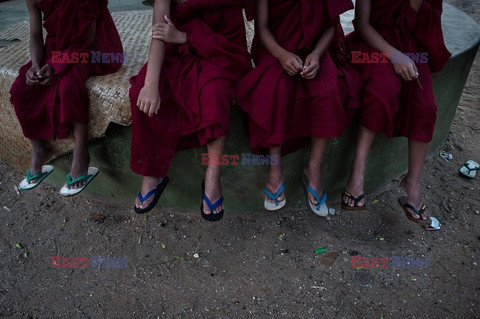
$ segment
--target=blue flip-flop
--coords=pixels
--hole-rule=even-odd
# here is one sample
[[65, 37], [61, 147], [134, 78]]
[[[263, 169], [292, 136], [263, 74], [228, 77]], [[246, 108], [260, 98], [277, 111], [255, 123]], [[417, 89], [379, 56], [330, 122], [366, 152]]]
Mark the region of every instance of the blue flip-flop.
[[137, 195], [139, 200], [142, 204], [152, 196], [154, 196], [153, 200], [146, 208], [142, 209], [135, 206], [134, 207], [134, 211], [139, 214], [143, 214], [148, 212], [152, 210], [156, 205], [161, 195], [169, 182], [169, 179], [167, 175], [166, 177], [162, 178], [160, 182], [158, 184], [156, 188], [150, 191], [144, 196], [141, 194], [141, 190]]
[[[202, 181], [202, 202], [200, 207], [201, 213], [201, 215], [205, 220], [214, 222], [219, 220], [223, 217], [224, 213], [224, 212], [223, 208], [219, 213], [215, 214], [212, 212], [221, 205], [224, 201], [224, 197], [222, 196], [214, 203], [212, 204], [210, 200], [206, 194], [205, 193], [205, 181]], [[203, 199], [207, 204], [208, 208], [210, 209], [211, 213], [207, 215], [204, 212]]]
[[[309, 185], [308, 177], [304, 174], [303, 174], [300, 180], [301, 183], [304, 190], [305, 195], [307, 204], [311, 211], [317, 215], [322, 217], [326, 217], [328, 214], [328, 208], [326, 204], [327, 198], [327, 194], [325, 190], [321, 199], [316, 191], [311, 187]], [[310, 200], [308, 194], [308, 193], [312, 194], [317, 202], [317, 205], [313, 204]]]
[[263, 192], [266, 196], [270, 198], [273, 202], [270, 201], [266, 199], [264, 201], [264, 208], [270, 211], [274, 211], [278, 210], [282, 208], [286, 205], [286, 200], [285, 195], [283, 200], [279, 201], [278, 202], [278, 198], [281, 196], [285, 189], [285, 183], [283, 183], [274, 195], [268, 188], [264, 188]]

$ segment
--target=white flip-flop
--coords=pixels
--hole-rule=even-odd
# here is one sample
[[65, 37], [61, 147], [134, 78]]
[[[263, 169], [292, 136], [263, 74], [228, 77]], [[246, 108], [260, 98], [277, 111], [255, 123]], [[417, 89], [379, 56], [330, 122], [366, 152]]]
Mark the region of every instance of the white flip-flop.
[[269, 197], [269, 198], [274, 201], [272, 202], [266, 199], [264, 201], [264, 208], [270, 211], [274, 211], [278, 210], [282, 208], [286, 205], [286, 200], [285, 195], [283, 200], [278, 202], [278, 198], [281, 196], [285, 189], [285, 184], [283, 183], [274, 195], [269, 189], [265, 188], [264, 189], [263, 191], [265, 195]]
[[479, 171], [480, 169], [480, 165], [476, 162], [472, 160], [468, 160], [460, 169], [459, 172], [463, 175], [467, 177], [472, 178], [476, 177], [477, 171]]
[[[36, 174], [32, 176], [30, 170], [27, 171], [25, 180], [24, 178], [19, 185], [19, 189], [22, 190], [30, 190], [38, 186], [54, 169], [54, 167], [50, 165], [44, 165], [43, 164], [41, 173]], [[35, 178], [37, 181], [33, 183], [30, 181], [34, 180]]]
[[[99, 169], [94, 167], [89, 167], [88, 170], [87, 175], [82, 176], [72, 180], [70, 173], [67, 176], [67, 182], [66, 180], [67, 185], [62, 187], [60, 191], [60, 194], [65, 197], [72, 196], [76, 195], [83, 191], [94, 178], [98, 175], [99, 171]], [[86, 183], [83, 187], [74, 189], [70, 189], [71, 185], [82, 181], [86, 181]]]

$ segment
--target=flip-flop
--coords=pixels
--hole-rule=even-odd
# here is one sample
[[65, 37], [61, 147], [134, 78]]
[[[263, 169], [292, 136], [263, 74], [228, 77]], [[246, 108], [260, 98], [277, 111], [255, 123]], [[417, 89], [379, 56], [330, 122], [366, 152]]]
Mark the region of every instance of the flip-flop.
[[[222, 218], [224, 214], [224, 210], [222, 209], [219, 213], [215, 214], [214, 215], [213, 211], [224, 202], [224, 198], [222, 195], [213, 205], [207, 195], [205, 193], [205, 181], [202, 181], [202, 200], [200, 208], [201, 214], [201, 215], [205, 220], [213, 222], [218, 221]], [[205, 214], [204, 211], [203, 201], [204, 199], [211, 212], [209, 215]]]
[[136, 207], [136, 204], [134, 207], [134, 211], [139, 214], [142, 214], [147, 213], [153, 209], [156, 205], [159, 199], [166, 187], [169, 182], [169, 179], [167, 175], [166, 177], [162, 178], [158, 184], [156, 188], [150, 191], [144, 196], [141, 194], [141, 190], [137, 195], [140, 202], [142, 204], [147, 200], [153, 195], [154, 195], [154, 199], [153, 200], [147, 207], [143, 209]]
[[286, 200], [285, 195], [283, 200], [278, 202], [278, 198], [281, 196], [285, 189], [285, 183], [283, 183], [274, 195], [269, 189], [265, 188], [264, 189], [263, 191], [266, 196], [270, 198], [270, 199], [274, 201], [272, 202], [266, 199], [264, 201], [264, 208], [270, 211], [274, 211], [278, 210], [282, 208], [286, 205]]
[[[44, 165], [43, 164], [41, 173], [36, 174], [32, 176], [30, 170], [27, 171], [25, 180], [24, 178], [19, 185], [19, 189], [22, 190], [29, 190], [33, 189], [39, 185], [45, 178], [53, 172], [54, 168], [53, 166], [49, 165]], [[36, 179], [37, 181], [33, 183], [31, 181]]]
[[[311, 187], [309, 185], [309, 181], [307, 176], [303, 173], [300, 180], [302, 186], [305, 194], [307, 205], [313, 213], [319, 216], [324, 217], [328, 216], [328, 208], [326, 204], [327, 198], [327, 194], [325, 190], [323, 193], [322, 198], [320, 198], [316, 191]], [[309, 198], [308, 193], [312, 194], [317, 202], [317, 205], [312, 203]]]
[[[67, 176], [66, 183], [67, 185], [62, 187], [59, 194], [65, 197], [74, 196], [78, 194], [83, 191], [92, 180], [97, 176], [99, 172], [98, 168], [93, 167], [89, 167], [88, 170], [87, 175], [82, 176], [75, 179], [72, 179], [70, 172]], [[85, 185], [83, 187], [74, 189], [71, 188], [72, 185], [82, 181], [86, 181]]]
[[[426, 229], [424, 230], [431, 231], [435, 231], [440, 229], [441, 225], [437, 218], [431, 216], [426, 220], [421, 219], [423, 213], [424, 214], [426, 209], [426, 205], [421, 205], [420, 209], [416, 209], [416, 208], [407, 202], [407, 197], [403, 196], [398, 198], [398, 202], [404, 211], [405, 214], [408, 219], [413, 222], [420, 225]], [[416, 219], [409, 213], [408, 208], [416, 214], [420, 216], [420, 219]]]
[[480, 169], [480, 165], [476, 162], [472, 160], [468, 160], [460, 169], [459, 172], [463, 175], [467, 177], [472, 178], [476, 177], [477, 171], [479, 171]]
[[[359, 207], [358, 202], [365, 199], [365, 194], [361, 194], [360, 196], [356, 197], [346, 190], [342, 193], [342, 195], [341, 206], [342, 210], [350, 212], [365, 212], [367, 211], [366, 204], [365, 202], [364, 205], [360, 206]], [[347, 202], [343, 199], [345, 196], [354, 201], [354, 206], [349, 206]]]

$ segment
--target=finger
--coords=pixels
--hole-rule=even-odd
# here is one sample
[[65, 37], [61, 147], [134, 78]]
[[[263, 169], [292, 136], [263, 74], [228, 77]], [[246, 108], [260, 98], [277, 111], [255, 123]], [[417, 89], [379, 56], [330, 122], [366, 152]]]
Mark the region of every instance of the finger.
[[156, 104], [155, 109], [155, 115], [157, 115], [160, 108], [161, 102], [161, 100], [159, 99]]
[[309, 70], [303, 73], [303, 77], [309, 79], [311, 79], [315, 77], [317, 73], [318, 69], [317, 67], [314, 67]]
[[150, 102], [149, 107], [148, 116], [150, 117], [154, 117], [153, 116], [155, 113], [155, 105], [151, 103]]
[[302, 74], [308, 74], [315, 70], [317, 67], [314, 63], [310, 63], [303, 71]]
[[417, 67], [415, 63], [412, 64], [417, 77], [419, 76], [418, 68]]
[[409, 64], [408, 69], [408, 74], [411, 80], [412, 79], [413, 79], [417, 77], [417, 72], [415, 70], [413, 62], [412, 64]]
[[[297, 69], [301, 70], [302, 69], [303, 69], [304, 64], [302, 60], [300, 59], [301, 58], [295, 55], [295, 58], [297, 65], [296, 64]], [[310, 61], [309, 62], [310, 64]]]
[[49, 65], [47, 64], [45, 65], [37, 72], [37, 76], [40, 78], [42, 78], [48, 69]]
[[166, 15], [165, 14], [164, 18], [167, 24], [171, 26], [174, 26], [172, 22], [168, 16]]
[[139, 98], [137, 101], [137, 106], [139, 109], [139, 110], [143, 111], [142, 106], [142, 100]]

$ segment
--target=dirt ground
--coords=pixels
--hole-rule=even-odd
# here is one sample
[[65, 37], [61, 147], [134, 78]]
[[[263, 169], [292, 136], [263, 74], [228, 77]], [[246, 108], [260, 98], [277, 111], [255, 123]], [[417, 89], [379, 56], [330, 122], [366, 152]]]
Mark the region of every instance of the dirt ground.
[[[222, 222], [213, 224], [202, 221], [198, 214], [159, 209], [145, 217], [134, 214], [130, 205], [110, 203], [81, 196], [71, 199], [60, 198], [53, 187], [42, 185], [36, 190], [18, 195], [14, 188], [23, 177], [0, 162], [0, 318], [327, 318], [480, 318], [480, 289], [479, 272], [480, 252], [480, 177], [470, 180], [459, 177], [458, 168], [468, 159], [480, 160], [479, 94], [480, 90], [480, 56], [477, 56], [460, 104], [449, 139], [442, 149], [453, 155], [453, 160], [447, 163], [436, 154], [428, 160], [424, 178], [425, 198], [443, 225], [441, 232], [427, 233], [406, 219], [395, 201], [400, 193], [397, 180], [369, 195], [369, 214], [340, 213], [329, 219], [319, 218], [305, 210], [276, 213], [259, 212], [225, 217]], [[351, 256], [387, 258], [394, 256], [428, 259], [428, 267], [409, 269], [382, 268], [359, 270], [351, 268]], [[128, 258], [128, 266], [121, 268], [93, 269], [91, 260], [85, 268], [52, 269], [51, 255], [69, 258]], [[480, 9], [476, 0], [450, 0], [449, 2], [463, 9], [480, 23]], [[325, 247], [327, 251], [315, 253], [316, 249]]]

